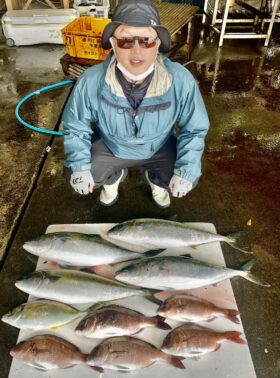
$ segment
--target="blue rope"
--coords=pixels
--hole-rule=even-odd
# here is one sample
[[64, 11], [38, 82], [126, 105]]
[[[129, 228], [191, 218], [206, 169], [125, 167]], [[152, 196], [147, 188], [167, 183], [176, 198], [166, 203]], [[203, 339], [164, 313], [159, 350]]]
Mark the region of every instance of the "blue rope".
[[65, 81], [50, 85], [42, 88], [29, 94], [22, 99], [18, 104], [16, 108], [15, 113], [16, 117], [19, 121], [21, 123], [28, 128], [39, 133], [45, 134], [49, 134], [58, 136], [62, 136], [65, 134], [62, 132], [56, 131], [39, 128], [24, 121], [19, 114], [20, 107], [28, 100], [32, 97], [39, 94], [43, 93], [56, 88], [71, 84], [75, 81], [71, 80], [68, 80], [66, 81]]

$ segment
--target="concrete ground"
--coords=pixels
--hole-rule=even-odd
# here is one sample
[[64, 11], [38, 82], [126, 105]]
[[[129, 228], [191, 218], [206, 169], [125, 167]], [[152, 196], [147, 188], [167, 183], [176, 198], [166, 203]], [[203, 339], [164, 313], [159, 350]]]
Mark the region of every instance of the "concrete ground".
[[[22, 250], [23, 242], [44, 233], [48, 225], [62, 223], [94, 223], [117, 222], [140, 217], [154, 217], [168, 219], [175, 215], [178, 221], [213, 223], [219, 233], [226, 234], [246, 228], [248, 232], [244, 240], [252, 248], [256, 260], [253, 273], [271, 284], [271, 288], [262, 288], [242, 279], [236, 279], [232, 283], [258, 378], [276, 378], [280, 376], [279, 312], [280, 264], [279, 256], [280, 206], [279, 166], [280, 158], [279, 116], [280, 102], [280, 58], [279, 31], [276, 27], [270, 46], [263, 49], [262, 42], [254, 40], [248, 41], [236, 40], [226, 41], [221, 49], [217, 49], [217, 37], [204, 30], [197, 23], [195, 45], [192, 56], [193, 62], [187, 65], [198, 81], [208, 110], [211, 123], [203, 159], [203, 175], [196, 189], [183, 199], [173, 199], [170, 209], [162, 210], [156, 207], [151, 198], [150, 191], [137, 170], [130, 171], [129, 178], [121, 185], [119, 201], [111, 208], [103, 208], [98, 202], [99, 190], [88, 196], [80, 196], [73, 192], [62, 176], [63, 158], [62, 138], [51, 138], [31, 131], [23, 127], [14, 117], [14, 107], [23, 96], [41, 87], [64, 80], [59, 61], [64, 52], [62, 46], [42, 46], [9, 48], [0, 43], [0, 102], [1, 106], [0, 123], [0, 178], [1, 182], [0, 205], [0, 246], [2, 260], [0, 316], [25, 300], [27, 296], [15, 288], [14, 283], [18, 277], [35, 269], [36, 260]], [[38, 96], [23, 107], [21, 113], [26, 121], [53, 130], [58, 124], [60, 113], [69, 90], [64, 88]], [[9, 349], [16, 344], [18, 329], [0, 322], [0, 355], [1, 377], [7, 377], [10, 365]], [[223, 249], [228, 267], [239, 267], [248, 257], [223, 245]], [[245, 225], [251, 219], [251, 226]]]

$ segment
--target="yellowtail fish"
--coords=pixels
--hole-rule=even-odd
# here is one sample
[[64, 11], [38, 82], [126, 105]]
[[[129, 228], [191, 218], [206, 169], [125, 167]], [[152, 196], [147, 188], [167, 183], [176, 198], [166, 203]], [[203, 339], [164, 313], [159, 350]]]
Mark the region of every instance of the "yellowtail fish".
[[30, 241], [24, 243], [23, 248], [27, 251], [37, 256], [47, 259], [47, 260], [58, 261], [63, 265], [83, 266], [83, 267], [107, 264], [111, 264], [143, 257], [143, 256], [150, 257], [160, 253], [160, 251], [148, 251], [144, 254], [133, 252], [117, 246], [103, 239], [97, 235], [90, 235], [72, 232], [60, 232], [58, 233], [49, 233], [38, 237]]
[[163, 256], [147, 259], [143, 259], [136, 263], [132, 263], [115, 273], [115, 277], [118, 281], [137, 286], [161, 290], [186, 290], [216, 284], [227, 279], [240, 276], [251, 282], [261, 286], [271, 286], [251, 274], [250, 270], [255, 260], [251, 260], [243, 264], [240, 270], [232, 269], [203, 262], [192, 258], [180, 256]]
[[59, 269], [49, 270], [45, 270], [37, 271], [27, 274], [15, 283], [15, 286], [21, 290], [36, 297], [54, 300], [70, 304], [94, 303], [102, 301], [102, 302], [136, 295], [143, 296], [148, 296], [152, 295], [149, 291], [131, 287], [116, 281], [97, 276], [98, 275], [73, 270]]
[[71, 306], [64, 303], [43, 299], [31, 301], [18, 306], [6, 314], [2, 316], [2, 321], [20, 329], [26, 329], [39, 330], [55, 328], [62, 326], [71, 322], [79, 317], [84, 316], [88, 313], [89, 310], [84, 311], [80, 311]]
[[215, 242], [225, 242], [234, 248], [245, 253], [250, 253], [246, 247], [238, 245], [237, 240], [240, 236], [240, 232], [229, 236], [225, 236], [197, 229], [186, 224], [168, 220], [154, 219], [147, 219], [136, 219], [124, 222], [117, 225], [110, 229], [107, 234], [112, 241], [124, 241], [130, 244], [142, 245], [148, 248], [172, 248], [194, 246]]

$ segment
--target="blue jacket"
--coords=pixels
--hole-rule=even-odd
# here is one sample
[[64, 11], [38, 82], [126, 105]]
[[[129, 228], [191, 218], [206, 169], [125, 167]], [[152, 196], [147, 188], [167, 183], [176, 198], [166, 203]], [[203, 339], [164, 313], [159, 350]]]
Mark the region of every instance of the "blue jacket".
[[65, 134], [64, 138], [65, 166], [75, 171], [87, 170], [91, 168], [91, 138], [94, 131], [93, 125], [95, 125], [101, 138], [116, 157], [127, 159], [147, 159], [153, 156], [166, 142], [177, 125], [178, 129], [177, 142], [177, 157], [174, 169], [175, 173], [191, 182], [196, 181], [201, 174], [201, 158], [204, 148], [204, 141], [209, 125], [208, 118], [203, 101], [196, 82], [188, 70], [178, 63], [171, 62], [167, 57], [159, 56], [156, 62], [154, 75], [146, 94], [138, 109], [134, 111], [123, 93], [122, 89], [115, 76], [115, 58], [111, 54], [103, 63], [90, 68], [78, 79], [64, 110], [62, 120]]

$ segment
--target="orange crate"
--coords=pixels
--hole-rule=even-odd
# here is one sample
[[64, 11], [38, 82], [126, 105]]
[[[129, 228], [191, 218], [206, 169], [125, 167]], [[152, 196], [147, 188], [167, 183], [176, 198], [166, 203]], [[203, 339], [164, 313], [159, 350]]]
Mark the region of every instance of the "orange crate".
[[62, 29], [62, 34], [63, 42], [66, 47], [66, 51], [70, 56], [75, 57], [99, 60], [105, 60], [106, 56], [109, 54], [110, 50], [106, 50], [102, 49], [101, 44], [101, 35], [105, 27], [111, 20], [109, 19], [103, 19], [88, 17], [81, 17], [76, 19]]

